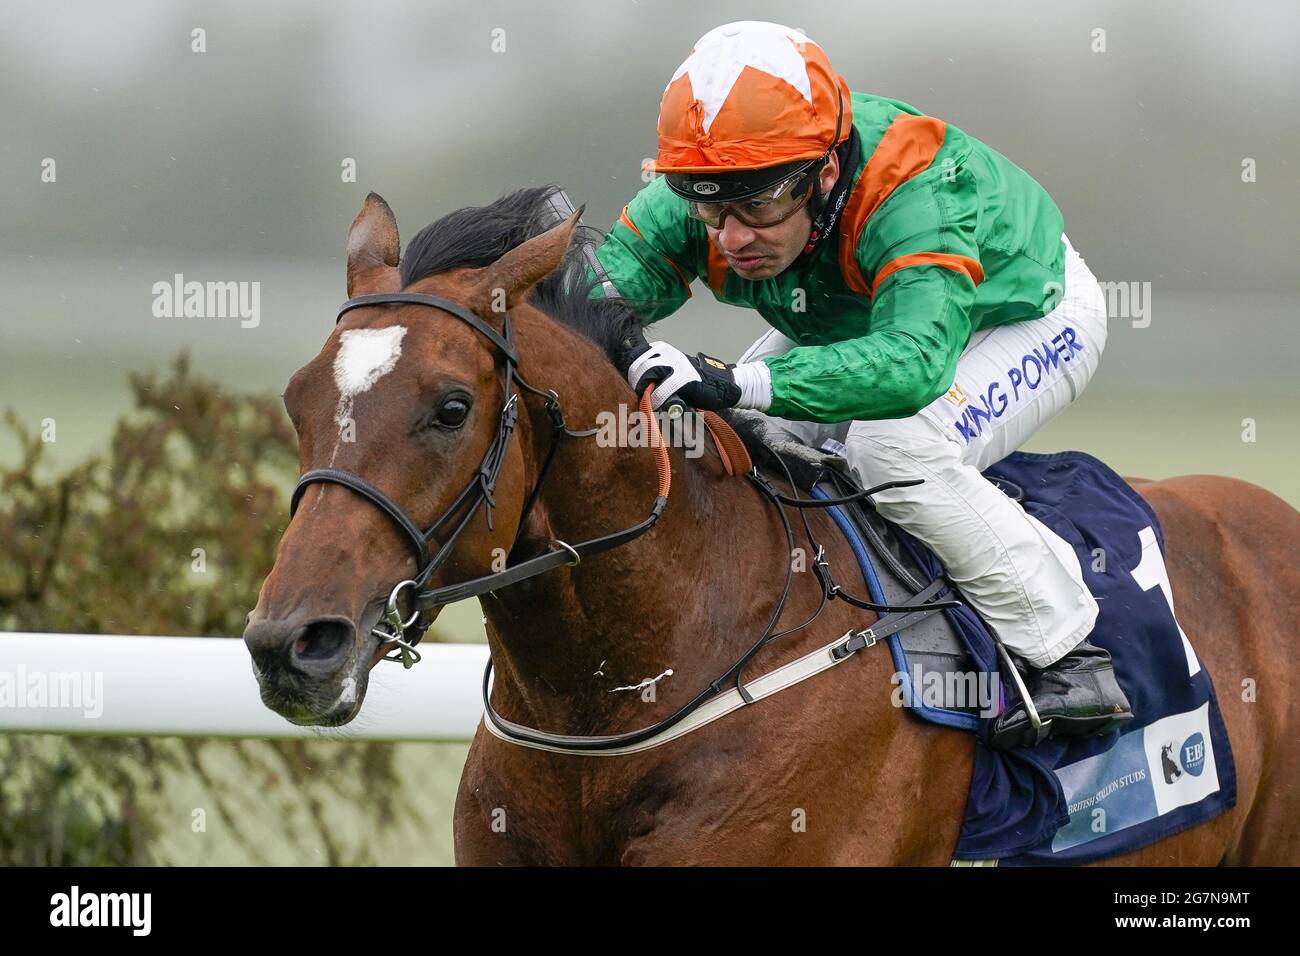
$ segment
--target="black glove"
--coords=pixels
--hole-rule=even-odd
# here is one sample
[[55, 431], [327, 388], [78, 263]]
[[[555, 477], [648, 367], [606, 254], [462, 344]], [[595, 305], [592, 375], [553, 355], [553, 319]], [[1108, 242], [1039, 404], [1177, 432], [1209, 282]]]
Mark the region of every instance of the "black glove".
[[692, 358], [664, 341], [657, 341], [633, 350], [628, 356], [631, 360], [627, 379], [639, 396], [650, 382], [658, 384], [651, 403], [656, 411], [671, 397], [676, 396], [696, 409], [715, 411], [736, 406], [743, 394], [733, 375], [734, 366], [699, 352]]

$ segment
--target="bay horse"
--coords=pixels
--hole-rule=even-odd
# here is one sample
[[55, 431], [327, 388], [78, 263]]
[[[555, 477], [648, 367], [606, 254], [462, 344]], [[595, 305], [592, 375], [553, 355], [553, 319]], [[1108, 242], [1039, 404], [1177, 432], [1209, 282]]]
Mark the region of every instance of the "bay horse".
[[[657, 448], [568, 438], [610, 410], [637, 402], [617, 363], [638, 319], [621, 301], [587, 297], [573, 243], [576, 216], [542, 233], [537, 225], [545, 191], [531, 188], [445, 217], [419, 233], [400, 262], [396, 218], [381, 197], [370, 194], [347, 234], [347, 309], [317, 356], [293, 376], [283, 397], [299, 436], [304, 483], [245, 634], [265, 704], [298, 724], [339, 725], [359, 713], [370, 669], [404, 642], [403, 586], [432, 564], [413, 540], [491, 475], [490, 499], [452, 535], [436, 527], [427, 544], [445, 553], [421, 586], [445, 589], [622, 529], [642, 529], [620, 545], [479, 595], [496, 675], [490, 694], [495, 710], [519, 725], [573, 736], [622, 734], [660, 722], [710, 686], [769, 625], [791, 567], [782, 516], [751, 483], [729, 473], [717, 451], [693, 457], [682, 447]], [[458, 864], [948, 864], [961, 825], [975, 742], [967, 733], [922, 723], [892, 706], [890, 654], [877, 646], [776, 696], [760, 699], [663, 746], [619, 756], [559, 753], [519, 746], [479, 726], [464, 767], [453, 818]], [[1244, 482], [1210, 475], [1132, 482], [1157, 511], [1166, 535], [1168, 570], [1180, 623], [1215, 682], [1237, 765], [1239, 794], [1235, 808], [1206, 823], [1109, 862], [1133, 865], [1294, 864], [1300, 861], [1300, 732], [1292, 654], [1300, 577], [1293, 559], [1300, 514], [1271, 493]], [[832, 600], [814, 624], [764, 648], [750, 664], [752, 674], [765, 673], [873, 620], [861, 610]], [[856, 560], [824, 511], [802, 511], [842, 581], [853, 580]], [[790, 626], [813, 616], [824, 594], [813, 574], [794, 574], [781, 617]], [[646, 515], [661, 490], [665, 466], [673, 489], [653, 522]]]

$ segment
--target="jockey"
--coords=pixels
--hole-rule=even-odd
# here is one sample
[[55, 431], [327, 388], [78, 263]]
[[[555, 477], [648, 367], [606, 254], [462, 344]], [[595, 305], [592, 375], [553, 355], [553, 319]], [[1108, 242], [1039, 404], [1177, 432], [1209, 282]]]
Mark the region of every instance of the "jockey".
[[[864, 487], [918, 476], [924, 483], [874, 495], [877, 511], [927, 544], [1021, 668], [1036, 709], [1056, 737], [1104, 733], [1133, 717], [1105, 650], [1087, 642], [1098, 612], [1073, 548], [980, 474], [1012, 452], [1076, 398], [1095, 372], [1106, 338], [1105, 302], [1097, 281], [1063, 233], [1062, 215], [1044, 188], [1006, 158], [960, 130], [896, 100], [850, 91], [818, 45], [798, 31], [772, 23], [745, 21], [720, 26], [701, 37], [663, 92], [658, 123], [657, 177], [626, 206], [596, 254], [611, 283], [648, 324], [676, 311], [691, 295], [690, 282], [698, 276], [720, 301], [755, 309], [771, 327], [733, 365], [656, 341], [634, 353], [627, 379], [639, 392], [656, 380], [655, 408], [674, 394], [697, 409], [748, 408], [764, 413], [778, 434], [843, 455]], [[1034, 742], [1024, 706], [998, 717], [993, 742], [1005, 747]]]

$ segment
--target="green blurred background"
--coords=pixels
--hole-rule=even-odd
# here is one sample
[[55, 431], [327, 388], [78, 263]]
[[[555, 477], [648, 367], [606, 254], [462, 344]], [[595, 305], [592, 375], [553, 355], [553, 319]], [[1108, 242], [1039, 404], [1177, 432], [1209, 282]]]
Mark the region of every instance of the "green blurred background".
[[[1253, 480], [1299, 505], [1296, 351], [1300, 186], [1300, 7], [1288, 0], [1227, 5], [1209, 2], [933, 3], [908, 8], [846, 0], [814, 4], [581, 1], [562, 4], [306, 3], [7, 3], [0, 33], [0, 285], [0, 403], [33, 429], [49, 417], [59, 426], [50, 466], [68, 467], [104, 446], [111, 424], [130, 407], [126, 373], [161, 367], [188, 348], [196, 371], [237, 391], [274, 392], [321, 346], [343, 294], [343, 244], [347, 226], [372, 188], [389, 200], [407, 238], [436, 216], [522, 185], [559, 181], [602, 229], [641, 186], [641, 160], [653, 155], [658, 96], [697, 36], [729, 19], [771, 19], [804, 29], [854, 88], [902, 99], [990, 143], [1045, 184], [1064, 212], [1068, 235], [1102, 282], [1150, 283], [1150, 323], [1114, 316], [1101, 370], [1078, 404], [1034, 438], [1030, 450], [1088, 449], [1126, 474], [1152, 477], [1207, 471]], [[464, 748], [403, 746], [401, 762], [418, 785], [425, 840], [388, 835], [389, 862], [447, 862], [450, 801]], [[237, 319], [153, 319], [151, 286], [180, 272], [189, 280], [260, 281], [261, 325], [245, 329]], [[701, 289], [686, 308], [656, 327], [657, 337], [734, 359], [764, 328], [758, 316], [717, 304]], [[247, 835], [188, 848], [184, 838], [158, 838], [156, 862], [316, 862], [301, 839], [252, 853], [266, 838]], [[442, 618], [452, 639], [481, 640], [477, 606]], [[198, 779], [189, 771], [157, 790], [163, 814], [170, 808]], [[345, 792], [328, 802], [336, 831], [350, 827]], [[14, 463], [18, 443], [0, 434], [0, 463]], [[45, 158], [57, 161], [57, 183], [40, 181]], [[357, 182], [342, 182], [341, 162], [356, 160]], [[191, 52], [193, 29], [205, 30], [206, 53]], [[1244, 419], [1254, 421], [1255, 441], [1243, 441]], [[1242, 182], [1248, 158], [1258, 179]]]

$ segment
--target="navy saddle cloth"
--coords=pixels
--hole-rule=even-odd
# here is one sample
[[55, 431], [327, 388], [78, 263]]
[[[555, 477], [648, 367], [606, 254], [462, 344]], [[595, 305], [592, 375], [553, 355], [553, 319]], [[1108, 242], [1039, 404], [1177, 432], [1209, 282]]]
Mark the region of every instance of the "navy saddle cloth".
[[[887, 639], [895, 665], [894, 692], [917, 717], [940, 725], [974, 731], [976, 751], [965, 816], [954, 859], [1000, 861], [1002, 865], [1078, 864], [1128, 852], [1214, 817], [1235, 804], [1237, 775], [1211, 680], [1175, 619], [1162, 553], [1163, 537], [1155, 512], [1117, 474], [1095, 458], [1077, 451], [1046, 455], [1017, 452], [984, 473], [1037, 518], [1076, 548], [1087, 584], [1101, 609], [1091, 641], [1112, 653], [1117, 677], [1137, 717], [1119, 732], [1081, 741], [1047, 741], [1033, 749], [1000, 752], [986, 744], [992, 721], [1017, 698], [1013, 679], [1002, 671], [989, 629], [967, 606], [944, 612]], [[944, 571], [934, 555], [914, 538], [887, 524], [870, 508], [854, 505], [828, 508], [856, 554], [872, 601], [901, 604]], [[811, 490], [816, 498], [843, 495], [845, 486], [825, 479]]]

